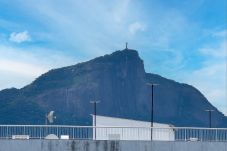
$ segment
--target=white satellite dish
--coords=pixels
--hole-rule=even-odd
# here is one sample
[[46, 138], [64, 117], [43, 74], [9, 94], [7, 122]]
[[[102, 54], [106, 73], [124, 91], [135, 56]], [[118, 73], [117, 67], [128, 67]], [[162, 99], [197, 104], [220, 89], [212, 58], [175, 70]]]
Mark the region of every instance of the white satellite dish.
[[56, 116], [54, 116], [54, 111], [50, 111], [46, 116], [46, 125], [48, 120], [48, 123], [53, 123], [54, 121], [55, 118], [56, 120]]

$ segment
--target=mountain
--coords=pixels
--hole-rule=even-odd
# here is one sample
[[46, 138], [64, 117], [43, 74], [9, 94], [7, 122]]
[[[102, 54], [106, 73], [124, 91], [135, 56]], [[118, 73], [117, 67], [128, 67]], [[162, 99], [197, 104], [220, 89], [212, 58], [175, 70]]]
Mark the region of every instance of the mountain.
[[164, 123], [168, 123], [177, 126], [200, 126], [205, 127], [209, 125], [208, 113], [204, 109], [212, 109], [216, 111], [212, 113], [213, 127], [227, 127], [227, 118], [220, 112], [195, 88], [189, 85], [176, 82], [165, 78], [158, 75], [145, 72], [143, 61], [136, 50], [125, 49], [111, 54], [96, 58], [87, 62], [80, 63], [75, 65], [57, 69], [53, 69], [37, 78], [35, 81], [21, 89], [7, 89], [0, 91], [0, 124], [44, 124], [45, 118], [45, 114], [52, 110], [56, 112], [57, 118], [55, 124], [66, 124], [87, 125], [91, 125], [91, 115], [94, 111], [89, 101], [100, 100], [100, 102], [97, 106], [97, 114], [109, 116], [128, 118], [138, 120], [144, 120], [149, 121], [151, 112], [151, 89], [146, 83], [158, 83], [159, 85], [154, 87], [154, 121]]

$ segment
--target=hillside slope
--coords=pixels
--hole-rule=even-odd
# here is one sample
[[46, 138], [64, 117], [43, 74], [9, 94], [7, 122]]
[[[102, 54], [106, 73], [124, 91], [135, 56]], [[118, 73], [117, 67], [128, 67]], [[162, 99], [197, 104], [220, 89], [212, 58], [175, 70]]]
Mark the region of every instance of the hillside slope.
[[225, 127], [227, 124], [226, 117], [213, 106], [208, 101], [197, 89], [192, 86], [186, 84], [182, 84], [162, 77], [158, 75], [145, 72], [143, 62], [139, 56], [137, 51], [126, 49], [121, 51], [117, 51], [111, 54], [96, 58], [90, 61], [67, 67], [51, 70], [37, 78], [35, 81], [21, 89], [8, 89], [0, 91], [0, 124], [44, 124], [45, 119], [45, 115], [48, 111], [52, 110], [56, 111], [57, 119], [55, 124], [70, 124], [89, 125], [91, 122], [90, 114], [93, 112], [91, 104], [89, 102], [93, 100], [98, 100], [102, 101], [98, 105], [98, 114], [109, 116], [121, 117], [133, 119], [145, 120], [149, 121], [150, 118], [151, 90], [145, 83], [157, 83], [161, 85], [155, 87], [154, 96], [154, 120], [158, 122], [169, 123], [178, 126], [208, 126], [208, 115], [204, 110], [209, 108], [216, 110], [213, 115], [213, 127]]

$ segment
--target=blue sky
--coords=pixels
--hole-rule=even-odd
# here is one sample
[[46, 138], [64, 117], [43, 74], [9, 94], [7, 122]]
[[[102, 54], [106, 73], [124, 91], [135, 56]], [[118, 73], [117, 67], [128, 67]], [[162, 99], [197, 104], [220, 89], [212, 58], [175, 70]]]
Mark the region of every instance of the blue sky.
[[95, 57], [123, 49], [127, 40], [129, 47], [138, 50], [141, 57], [144, 61], [146, 71], [159, 74], [165, 77], [181, 82], [191, 84], [200, 90], [218, 109], [227, 114], [227, 101], [226, 97], [227, 77], [226, 65], [227, 25], [227, 5], [226, 0], [147, 0], [115, 0], [109, 1], [97, 0], [6, 0], [0, 0], [0, 89], [15, 87], [20, 88], [30, 83], [41, 74], [51, 69], [74, 64], [91, 59]]

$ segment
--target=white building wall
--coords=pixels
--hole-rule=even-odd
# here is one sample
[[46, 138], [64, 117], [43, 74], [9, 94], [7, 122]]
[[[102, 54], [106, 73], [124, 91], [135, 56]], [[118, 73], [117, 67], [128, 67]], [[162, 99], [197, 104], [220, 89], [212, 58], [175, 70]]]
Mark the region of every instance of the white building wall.
[[[126, 119], [110, 117], [102, 116], [98, 116], [97, 114], [96, 119], [96, 130], [94, 127], [93, 133], [93, 137], [95, 140], [95, 129], [96, 131], [96, 139], [99, 140], [151, 140], [151, 133], [150, 122], [139, 121], [135, 120]], [[173, 141], [175, 137], [173, 128], [170, 125], [166, 124], [157, 123], [153, 123], [154, 127], [153, 131], [152, 132], [152, 138], [153, 140], [166, 141]], [[93, 124], [94, 122], [94, 115], [93, 117]]]

